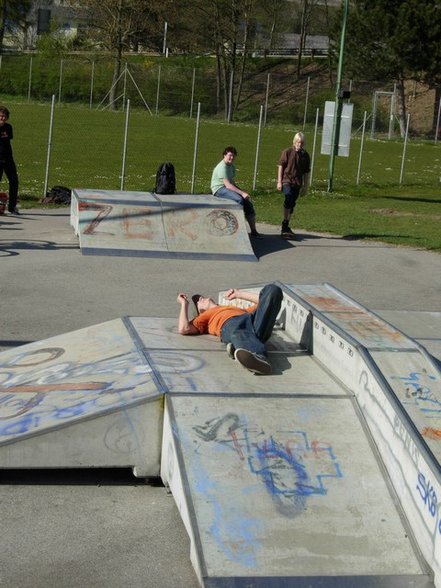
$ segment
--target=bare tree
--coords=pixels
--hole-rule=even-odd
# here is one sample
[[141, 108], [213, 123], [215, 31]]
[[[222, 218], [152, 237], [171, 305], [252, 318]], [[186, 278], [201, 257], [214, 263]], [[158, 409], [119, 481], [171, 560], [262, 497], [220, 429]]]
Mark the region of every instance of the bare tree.
[[286, 22], [287, 4], [286, 0], [259, 0], [257, 7], [262, 15], [267, 29], [267, 35], [268, 39], [267, 46], [268, 49], [273, 49], [275, 45], [275, 41], [283, 23]]
[[113, 109], [117, 101], [119, 81], [121, 76], [123, 52], [140, 43], [147, 47], [157, 42], [158, 27], [161, 20], [161, 15], [166, 9], [171, 0], [125, 0], [71, 0], [71, 7], [80, 12], [84, 21], [88, 23], [87, 28], [87, 38], [97, 46], [104, 47], [113, 55], [114, 62], [112, 86], [109, 95], [109, 103]]
[[252, 37], [255, 0], [191, 0], [188, 5], [193, 9], [194, 26], [199, 27], [202, 20], [204, 29], [210, 37], [210, 43], [214, 51], [216, 58], [217, 86], [217, 108], [219, 112], [223, 107], [226, 119], [230, 120], [239, 104], [248, 53]]
[[298, 54], [297, 67], [297, 78], [300, 77], [302, 61], [303, 54], [305, 47], [307, 34], [310, 23], [313, 10], [318, 1], [319, 0], [301, 0], [300, 5], [301, 12], [300, 33], [299, 50]]

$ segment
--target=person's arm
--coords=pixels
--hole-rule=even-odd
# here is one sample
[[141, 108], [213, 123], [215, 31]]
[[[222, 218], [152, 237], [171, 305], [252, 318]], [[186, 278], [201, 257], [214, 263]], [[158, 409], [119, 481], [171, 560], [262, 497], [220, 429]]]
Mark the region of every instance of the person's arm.
[[227, 178], [224, 178], [223, 181], [225, 188], [226, 188], [237, 193], [243, 198], [245, 199], [250, 198], [250, 196], [247, 192], [243, 191], [240, 187], [233, 183]]
[[277, 168], [278, 168], [277, 179], [277, 190], [280, 191], [282, 190], [282, 181], [284, 168], [282, 165], [278, 165]]
[[180, 305], [180, 310], [178, 320], [178, 330], [179, 334], [184, 335], [195, 335], [200, 334], [198, 329], [191, 322], [188, 317], [188, 311], [189, 301], [185, 293], [179, 293], [177, 297], [177, 301]]
[[227, 300], [231, 300], [238, 299], [248, 301], [257, 304], [259, 300], [259, 294], [232, 288], [226, 292], [225, 297]]
[[309, 187], [310, 177], [310, 173], [306, 173], [308, 174], [304, 174], [302, 180], [302, 185], [300, 190], [300, 194], [301, 196], [305, 196], [307, 193]]

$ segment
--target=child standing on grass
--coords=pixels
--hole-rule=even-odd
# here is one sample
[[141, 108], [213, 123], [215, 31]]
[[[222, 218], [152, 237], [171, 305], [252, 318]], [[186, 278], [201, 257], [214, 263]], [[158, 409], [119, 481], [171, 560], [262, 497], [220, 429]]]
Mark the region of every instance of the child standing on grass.
[[10, 214], [19, 214], [17, 207], [18, 187], [19, 183], [16, 166], [13, 157], [11, 142], [13, 138], [13, 130], [11, 125], [7, 121], [9, 118], [9, 110], [4, 106], [0, 106], [0, 182], [4, 171], [9, 183], [9, 189], [8, 210]]
[[304, 150], [305, 138], [303, 132], [297, 132], [293, 139], [293, 146], [283, 151], [280, 157], [278, 165], [277, 189], [284, 193], [283, 217], [281, 231], [282, 238], [295, 240], [295, 234], [289, 226], [289, 222], [297, 201], [299, 195], [305, 195], [308, 191], [310, 172], [310, 158], [308, 153]]

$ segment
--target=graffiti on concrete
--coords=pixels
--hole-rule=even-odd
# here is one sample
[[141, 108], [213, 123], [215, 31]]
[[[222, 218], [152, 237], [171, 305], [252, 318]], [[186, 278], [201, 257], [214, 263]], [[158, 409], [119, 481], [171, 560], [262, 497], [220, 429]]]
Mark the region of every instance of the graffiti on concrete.
[[88, 362], [61, 360], [66, 351], [61, 347], [48, 347], [43, 349], [19, 351], [0, 366], [0, 440], [21, 435], [101, 411], [118, 407], [148, 395], [148, 389], [143, 391], [143, 386], [152, 381], [150, 367], [142, 361], [137, 351], [130, 351]]
[[194, 426], [193, 430], [204, 442], [215, 442], [234, 451], [240, 460], [246, 462], [249, 472], [255, 475], [261, 480], [279, 512], [286, 516], [295, 516], [304, 510], [308, 497], [315, 495], [323, 495], [327, 494], [326, 481], [332, 478], [342, 478], [342, 471], [331, 446], [328, 442], [315, 439], [309, 440], [306, 432], [295, 430], [277, 431], [273, 434], [268, 434], [260, 427], [249, 427], [236, 413], [228, 413], [221, 417], [217, 417], [200, 426]]

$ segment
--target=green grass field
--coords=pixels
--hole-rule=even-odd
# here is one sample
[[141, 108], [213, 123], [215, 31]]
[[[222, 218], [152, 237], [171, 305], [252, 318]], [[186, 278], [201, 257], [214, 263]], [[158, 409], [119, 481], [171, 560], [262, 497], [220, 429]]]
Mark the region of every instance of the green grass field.
[[[360, 146], [360, 135], [352, 138], [350, 158], [336, 157], [333, 193], [326, 193], [329, 157], [319, 155], [321, 136], [317, 138], [312, 187], [308, 196], [299, 201], [292, 226], [296, 228], [375, 240], [441, 251], [441, 144], [409, 140], [406, 152], [403, 182], [399, 184], [403, 147], [403, 140], [365, 140], [361, 179], [358, 187], [356, 183]], [[48, 184], [82, 188], [120, 189], [126, 113], [92, 110], [75, 106], [56, 105], [54, 118]], [[157, 166], [163, 161], [172, 161], [176, 169], [178, 192], [188, 193], [191, 188], [196, 124], [195, 119], [158, 116], [151, 116], [145, 111], [131, 110], [129, 120], [124, 190], [153, 190]], [[8, 104], [15, 136], [13, 146], [20, 177], [21, 206], [34, 206], [43, 195], [49, 134], [50, 104], [15, 103], [2, 97], [2, 101]], [[195, 193], [208, 193], [212, 168], [220, 160], [224, 146], [234, 144], [239, 152], [237, 163], [237, 182], [251, 191], [254, 173], [258, 129], [256, 125], [234, 124], [202, 119], [200, 123], [195, 183]], [[280, 151], [291, 144], [296, 127], [286, 125], [264, 127], [261, 137], [256, 188], [253, 196], [259, 220], [278, 225], [281, 219], [282, 197], [275, 189], [276, 167]], [[306, 128], [307, 150], [312, 154], [314, 128]], [[7, 188], [3, 178], [1, 189]]]

